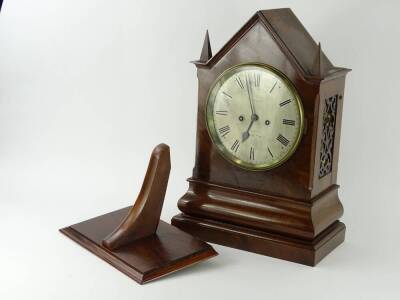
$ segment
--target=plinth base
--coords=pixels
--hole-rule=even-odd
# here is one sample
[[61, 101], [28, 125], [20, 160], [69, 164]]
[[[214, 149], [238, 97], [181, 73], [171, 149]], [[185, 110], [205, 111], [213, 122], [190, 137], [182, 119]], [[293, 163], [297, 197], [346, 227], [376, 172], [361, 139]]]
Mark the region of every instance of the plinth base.
[[214, 256], [218, 253], [208, 244], [199, 240], [171, 225], [160, 220], [156, 234], [133, 242], [129, 245], [121, 248], [115, 251], [110, 251], [102, 245], [102, 240], [117, 227], [128, 213], [130, 207], [128, 207], [61, 229], [60, 231], [76, 242], [136, 281], [141, 284], [168, 274]]
[[269, 233], [244, 227], [202, 218], [193, 217], [185, 214], [179, 214], [173, 218], [171, 223], [175, 226], [202, 240], [218, 244], [286, 260], [311, 266], [315, 266], [318, 262], [344, 241], [345, 235], [345, 226], [342, 222], [337, 221], [331, 225], [314, 239], [310, 241], [298, 239], [273, 233]]

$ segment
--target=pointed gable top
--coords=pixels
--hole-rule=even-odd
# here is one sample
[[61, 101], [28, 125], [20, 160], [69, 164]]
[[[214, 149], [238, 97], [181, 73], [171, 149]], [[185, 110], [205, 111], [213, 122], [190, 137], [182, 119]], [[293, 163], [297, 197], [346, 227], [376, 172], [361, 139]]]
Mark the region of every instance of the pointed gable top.
[[[351, 71], [348, 69], [335, 67], [321, 50], [319, 45], [314, 40], [295, 15], [290, 8], [283, 8], [279, 9], [263, 10], [257, 12], [218, 52], [207, 61], [195, 61], [196, 66], [210, 67], [214, 65], [229, 49], [234, 44], [245, 34], [248, 28], [257, 21], [261, 21], [266, 28], [270, 32], [287, 55], [299, 68], [305, 77], [321, 78], [326, 78], [331, 74], [343, 71], [346, 72]], [[318, 56], [319, 72], [315, 75], [316, 65], [316, 56]]]
[[[295, 58], [302, 68], [307, 74], [314, 75], [312, 71], [314, 65], [315, 53], [318, 53], [318, 45], [304, 27], [292, 11], [292, 10], [288, 8], [281, 9], [265, 10], [259, 12], [266, 18], [266, 19], [279, 37]], [[331, 69], [333, 66], [327, 57], [322, 53], [320, 64], [325, 69]]]

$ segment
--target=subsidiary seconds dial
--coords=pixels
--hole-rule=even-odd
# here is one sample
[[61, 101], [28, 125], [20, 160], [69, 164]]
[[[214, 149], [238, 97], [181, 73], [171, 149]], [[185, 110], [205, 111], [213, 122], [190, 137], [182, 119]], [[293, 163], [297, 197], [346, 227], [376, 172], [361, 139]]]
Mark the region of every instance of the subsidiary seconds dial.
[[208, 96], [206, 110], [206, 120], [210, 137], [220, 153], [229, 161], [243, 168], [254, 170], [261, 170], [270, 169], [283, 163], [293, 154], [300, 141], [303, 129], [303, 108], [299, 97], [295, 89], [287, 77], [275, 69], [266, 65], [248, 64], [236, 66], [224, 72], [213, 85]]

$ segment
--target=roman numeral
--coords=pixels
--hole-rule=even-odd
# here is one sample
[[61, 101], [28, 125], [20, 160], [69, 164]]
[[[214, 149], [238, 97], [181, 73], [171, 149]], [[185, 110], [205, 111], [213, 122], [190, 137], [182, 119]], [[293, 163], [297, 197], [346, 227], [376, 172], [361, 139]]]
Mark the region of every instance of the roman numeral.
[[222, 92], [225, 96], [231, 99], [232, 99], [232, 96], [226, 93], [227, 92]]
[[225, 126], [218, 129], [218, 130], [222, 137], [226, 136], [230, 131], [230, 126], [228, 125]]
[[235, 152], [236, 153], [240, 145], [240, 142], [237, 140], [235, 140], [235, 141], [231, 147], [231, 150]]
[[294, 126], [295, 125], [295, 121], [293, 120], [291, 120], [283, 119], [282, 123], [286, 125]]
[[287, 100], [286, 100], [280, 103], [281, 108], [282, 107], [288, 104], [293, 100], [289, 99]]
[[240, 88], [244, 89], [244, 86], [239, 76], [235, 78], [236, 81]]
[[220, 111], [216, 111], [215, 113], [219, 115], [227, 115], [228, 113], [228, 111], [222, 110]]
[[269, 147], [267, 147], [268, 151], [272, 158], [274, 157]]
[[277, 83], [276, 81], [275, 83], [270, 90], [269, 93], [271, 93], [275, 87]]
[[260, 85], [260, 73], [255, 73], [254, 76], [254, 81], [255, 83], [254, 82], [255, 87], [259, 87]]
[[250, 149], [250, 160], [254, 160], [255, 159], [254, 156], [254, 149], [252, 146]]
[[289, 142], [290, 141], [283, 136], [284, 135], [279, 134], [277, 138], [276, 138], [282, 145], [287, 146]]

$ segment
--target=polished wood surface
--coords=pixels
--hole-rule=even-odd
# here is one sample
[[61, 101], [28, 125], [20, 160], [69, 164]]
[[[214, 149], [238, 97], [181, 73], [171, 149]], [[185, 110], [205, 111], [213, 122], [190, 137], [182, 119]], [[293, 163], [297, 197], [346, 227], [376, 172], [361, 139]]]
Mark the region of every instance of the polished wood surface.
[[316, 239], [310, 240], [298, 239], [288, 236], [276, 234], [266, 231], [253, 229], [253, 228], [235, 225], [224, 222], [219, 222], [214, 220], [194, 217], [181, 214], [174, 217], [174, 222], [199, 238], [212, 242], [239, 249], [303, 264], [310, 266], [314, 266], [324, 257], [345, 240], [345, 225], [338, 221], [332, 224], [321, 233]]
[[[195, 164], [187, 193], [178, 202], [178, 207], [184, 213], [185, 223], [181, 216], [173, 218], [172, 223], [182, 229], [196, 235], [199, 231], [203, 233], [200, 238], [225, 245], [226, 230], [215, 233], [212, 239], [207, 237], [207, 230], [194, 220], [202, 219], [205, 225], [213, 221], [242, 227], [251, 230], [260, 230], [269, 234], [278, 234], [284, 239], [289, 237], [304, 241], [308, 243], [317, 241], [322, 233], [343, 215], [343, 207], [338, 196], [338, 186], [336, 181], [345, 77], [349, 69], [334, 67], [322, 50], [320, 45], [316, 43], [290, 9], [276, 9], [258, 12], [213, 56], [206, 60], [203, 49], [211, 49], [208, 33], [204, 42], [201, 59], [193, 63], [197, 66], [198, 87], [198, 108]], [[205, 112], [208, 93], [214, 81], [227, 69], [233, 66], [246, 63], [260, 63], [269, 65], [283, 72], [294, 85], [302, 100], [306, 125], [302, 139], [297, 150], [289, 160], [280, 166], [271, 170], [254, 172], [242, 169], [225, 160], [219, 153], [210, 139], [205, 122]], [[332, 171], [324, 177], [319, 177], [321, 138], [324, 122], [323, 108], [326, 98], [338, 94], [332, 166]], [[344, 225], [339, 235], [344, 237]], [[193, 222], [187, 226], [189, 218], [193, 218]], [[250, 244], [247, 249], [252, 252]], [[268, 239], [262, 242], [268, 244]], [[270, 255], [268, 251], [262, 254]]]
[[103, 240], [103, 245], [109, 249], [114, 250], [126, 245], [136, 240], [155, 234], [160, 218], [162, 208], [167, 187], [171, 167], [170, 162], [170, 156], [169, 147], [164, 144], [160, 144], [153, 150], [143, 184], [140, 192], [134, 205], [122, 222], [112, 233]]
[[66, 235], [79, 244], [114, 267], [139, 283], [142, 284], [214, 256], [217, 254], [211, 246], [167, 223], [163, 221], [160, 221], [156, 234], [136, 241], [118, 249], [117, 251], [112, 251], [102, 245], [102, 239], [117, 227], [130, 211], [132, 207], [128, 207], [61, 229], [61, 232]]
[[343, 214], [343, 209], [338, 197], [338, 186], [334, 185], [319, 195], [312, 204], [308, 204], [288, 198], [257, 193], [196, 180], [190, 178], [188, 192], [178, 201], [179, 208], [189, 215], [211, 219], [271, 232], [279, 233], [309, 240], [316, 238], [325, 228], [337, 220]]
[[163, 204], [170, 171], [170, 156], [169, 147], [164, 144], [160, 144], [153, 150], [143, 184], [137, 200], [133, 206], [122, 209], [61, 229], [63, 233], [116, 268], [141, 284], [178, 270], [213, 256], [218, 255], [210, 245], [160, 220], [160, 216]]

